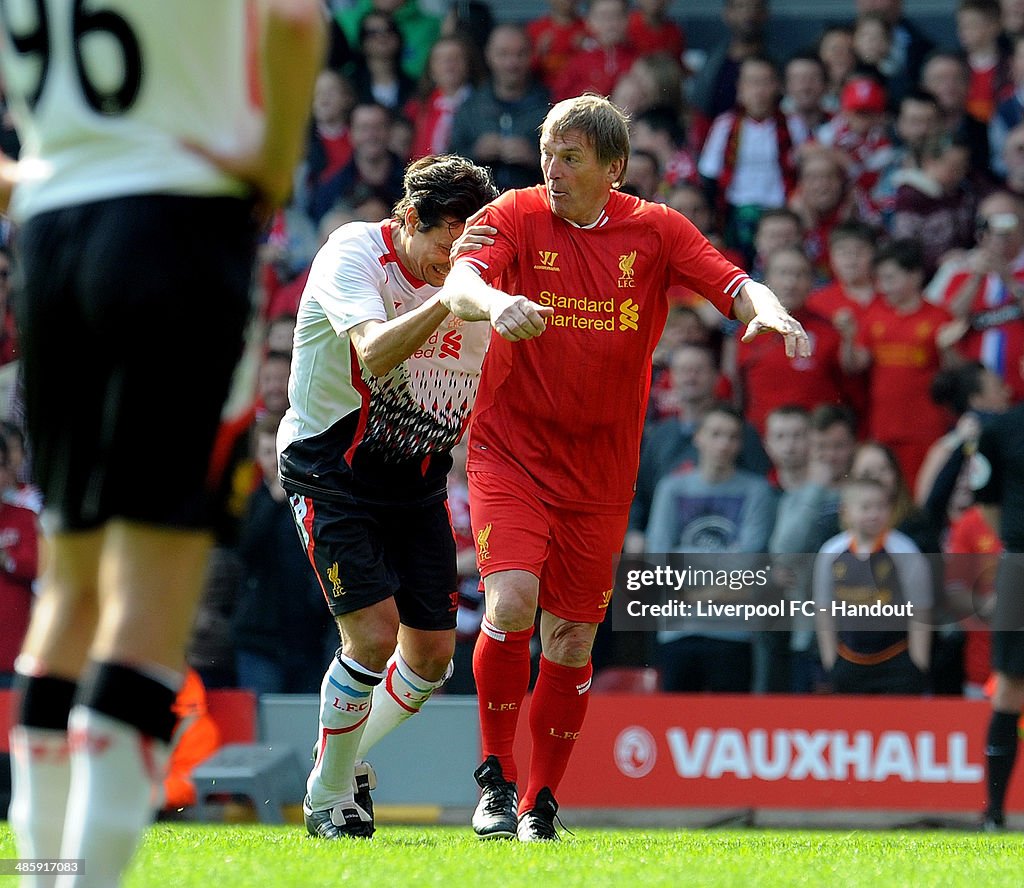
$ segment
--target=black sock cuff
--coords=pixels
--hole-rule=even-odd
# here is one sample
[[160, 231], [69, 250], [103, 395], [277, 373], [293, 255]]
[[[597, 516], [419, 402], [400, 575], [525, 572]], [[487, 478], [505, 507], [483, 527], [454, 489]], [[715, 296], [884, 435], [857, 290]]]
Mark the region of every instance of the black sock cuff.
[[1015, 750], [1018, 740], [1018, 725], [1020, 718], [1020, 713], [1011, 713], [999, 711], [993, 711], [989, 725], [987, 741], [989, 747], [1010, 747]]
[[172, 710], [177, 694], [165, 685], [127, 666], [113, 663], [96, 663], [84, 679], [76, 702], [135, 728], [142, 734], [169, 743], [178, 718]]
[[18, 697], [16, 722], [26, 727], [59, 731], [67, 731], [69, 713], [74, 701], [77, 685], [72, 680], [51, 676], [23, 676], [19, 674], [15, 679], [13, 687]]
[[375, 686], [381, 683], [382, 679], [381, 675], [366, 672], [355, 668], [349, 663], [345, 662], [342, 649], [338, 648], [336, 652], [336, 658], [339, 663], [349, 674], [356, 681], [368, 686]]

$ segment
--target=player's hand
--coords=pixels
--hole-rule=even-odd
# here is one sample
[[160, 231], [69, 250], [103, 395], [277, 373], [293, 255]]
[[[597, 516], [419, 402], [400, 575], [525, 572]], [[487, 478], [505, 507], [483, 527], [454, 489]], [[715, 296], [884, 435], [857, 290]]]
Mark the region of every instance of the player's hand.
[[450, 253], [450, 258], [453, 263], [459, 254], [476, 251], [480, 246], [488, 246], [494, 243], [493, 235], [497, 233], [497, 229], [491, 226], [480, 224], [472, 224], [466, 226], [462, 234], [454, 241]]
[[0, 151], [0, 212], [6, 211], [16, 182], [17, 166], [17, 162]]
[[843, 340], [851, 340], [855, 337], [857, 330], [857, 321], [852, 311], [848, 308], [842, 308], [837, 311], [833, 318], [833, 325]]
[[941, 352], [951, 348], [959, 342], [967, 332], [969, 328], [969, 322], [965, 319], [955, 319], [942, 325], [937, 329], [935, 337], [936, 346]]
[[542, 334], [546, 328], [545, 318], [555, 313], [552, 307], [539, 305], [522, 296], [510, 296], [507, 302], [491, 302], [490, 319], [493, 329], [506, 340], [517, 341], [534, 338]]
[[293, 169], [267, 156], [262, 131], [247, 140], [248, 144], [236, 151], [224, 151], [190, 140], [181, 140], [185, 148], [202, 157], [223, 173], [250, 186], [256, 193], [264, 213], [283, 206], [291, 195], [293, 184]]
[[783, 338], [787, 357], [808, 357], [811, 353], [810, 341], [801, 323], [783, 310], [758, 314], [749, 322], [741, 341], [750, 342], [758, 335], [771, 331], [778, 332]]

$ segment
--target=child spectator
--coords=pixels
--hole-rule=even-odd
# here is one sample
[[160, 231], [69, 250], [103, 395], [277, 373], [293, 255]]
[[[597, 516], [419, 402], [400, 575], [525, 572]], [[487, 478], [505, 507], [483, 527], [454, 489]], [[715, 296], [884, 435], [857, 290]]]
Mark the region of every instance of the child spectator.
[[[877, 285], [884, 298], [876, 301], [863, 313], [859, 322], [850, 314], [838, 326], [843, 340], [842, 359], [846, 372], [857, 373], [870, 368], [868, 429], [870, 436], [895, 450], [904, 476], [911, 485], [931, 443], [949, 429], [951, 416], [930, 400], [930, 386], [943, 361], [939, 336], [941, 330], [952, 319], [947, 310], [923, 301], [924, 260], [920, 245], [915, 239], [902, 239], [888, 244], [879, 251], [875, 264]], [[913, 405], [913, 422], [907, 422], [907, 407]]]
[[533, 65], [538, 77], [549, 90], [554, 86], [570, 58], [582, 48], [587, 32], [586, 22], [578, 14], [579, 0], [548, 0], [549, 14], [526, 23], [526, 30], [531, 42], [533, 53]]
[[783, 207], [795, 183], [794, 137], [786, 117], [780, 109], [780, 87], [778, 73], [773, 63], [765, 57], [749, 57], [741, 63], [737, 91], [737, 107], [714, 119], [698, 164], [699, 173], [722, 209], [727, 244], [752, 257], [754, 234], [759, 217], [765, 209]]
[[767, 260], [776, 252], [786, 247], [801, 247], [803, 240], [803, 230], [800, 218], [795, 212], [787, 207], [764, 211], [759, 218], [754, 237], [754, 256], [750, 266], [751, 277], [758, 281], [763, 281]]
[[406, 106], [405, 113], [413, 122], [413, 138], [410, 154], [412, 160], [431, 154], [445, 154], [450, 146], [452, 125], [455, 114], [470, 95], [481, 78], [476, 49], [462, 36], [455, 35], [439, 38], [429, 52], [427, 70], [421, 79], [417, 97]]
[[885, 121], [886, 93], [882, 86], [870, 77], [859, 76], [850, 80], [842, 87], [839, 113], [821, 129], [819, 137], [822, 144], [836, 148], [849, 159], [848, 174], [855, 191], [861, 218], [876, 225], [881, 219], [881, 210], [874, 193], [884, 170], [892, 162], [893, 148]]
[[586, 19], [588, 34], [582, 49], [571, 56], [551, 88], [552, 97], [555, 102], [589, 91], [605, 96], [611, 94], [618, 79], [627, 73], [637, 57], [637, 53], [628, 40], [628, 0], [592, 0]]
[[832, 321], [841, 310], [851, 311], [856, 318], [873, 303], [878, 295], [874, 275], [874, 262], [876, 247], [880, 239], [880, 231], [858, 220], [847, 220], [835, 226], [831, 231], [828, 239], [829, 261], [834, 277], [831, 282], [813, 291], [808, 301], [808, 308]]
[[967, 61], [970, 77], [966, 105], [967, 112], [987, 125], [993, 115], [998, 101], [1003, 99], [1010, 80], [1007, 58], [1000, 44], [1001, 24], [1001, 12], [998, 0], [960, 0], [956, 14], [956, 26], [958, 41]]
[[[820, 656], [823, 666], [830, 671], [833, 691], [846, 694], [922, 694], [925, 689], [925, 678], [930, 664], [931, 632], [927, 615], [932, 603], [931, 573], [927, 562], [911, 539], [892, 528], [893, 510], [889, 494], [880, 482], [867, 478], [854, 478], [843, 488], [841, 509], [844, 531], [824, 544], [815, 560], [813, 590], [818, 612], [816, 620]], [[877, 602], [894, 608], [898, 613], [892, 617], [833, 616], [836, 607], [870, 606]]]
[[822, 403], [836, 403], [844, 400], [845, 375], [840, 364], [840, 338], [828, 320], [804, 308], [812, 286], [811, 264], [799, 248], [790, 247], [773, 252], [768, 259], [765, 283], [773, 290], [786, 310], [802, 324], [814, 341], [814, 351], [809, 357], [789, 358], [767, 339], [738, 343], [736, 356], [738, 400], [745, 404], [744, 415], [763, 436], [767, 415], [783, 405], [799, 405], [809, 410]]
[[627, 35], [630, 43], [639, 55], [647, 55], [662, 53], [679, 62], [686, 49], [686, 39], [682, 27], [667, 15], [670, 0], [637, 0], [637, 8], [629, 14]]

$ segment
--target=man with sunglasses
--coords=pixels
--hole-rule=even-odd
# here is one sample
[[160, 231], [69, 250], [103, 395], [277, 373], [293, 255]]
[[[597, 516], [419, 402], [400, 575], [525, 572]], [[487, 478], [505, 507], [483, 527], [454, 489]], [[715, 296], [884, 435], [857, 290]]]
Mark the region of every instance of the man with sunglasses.
[[1019, 371], [1024, 353], [1024, 260], [1024, 199], [1005, 191], [996, 191], [981, 201], [975, 221], [976, 246], [962, 258], [952, 260], [939, 269], [936, 282], [931, 288], [959, 322], [949, 330], [949, 338], [959, 335], [958, 350], [967, 360], [979, 360], [1002, 378], [1012, 389], [1014, 401], [1024, 399], [1024, 379]]

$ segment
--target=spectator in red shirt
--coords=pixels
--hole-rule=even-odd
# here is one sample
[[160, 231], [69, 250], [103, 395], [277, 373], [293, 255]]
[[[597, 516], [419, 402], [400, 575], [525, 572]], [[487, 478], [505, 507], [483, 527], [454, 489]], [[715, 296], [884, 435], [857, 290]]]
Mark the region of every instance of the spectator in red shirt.
[[679, 62], [686, 48], [686, 38], [682, 27], [667, 16], [670, 0], [636, 0], [637, 8], [630, 13], [628, 21], [628, 39], [638, 53], [644, 55], [663, 53]]
[[590, 91], [606, 97], [612, 92], [617, 81], [628, 72], [637, 57], [637, 52], [627, 40], [628, 10], [627, 0], [592, 0], [587, 17], [588, 36], [581, 50], [572, 55], [551, 87], [552, 97], [556, 102]]
[[956, 28], [958, 43], [966, 58], [970, 77], [966, 107], [969, 114], [985, 123], [991, 119], [997, 103], [1006, 96], [1008, 87], [1012, 90], [1008, 56], [999, 39], [1002, 28], [999, 0], [960, 0], [956, 13]]
[[[35, 513], [27, 508], [12, 504], [0, 497], [0, 614], [4, 615], [0, 623], [0, 687], [9, 687], [13, 678], [14, 664], [27, 630], [33, 597], [33, 582], [37, 575], [39, 560], [38, 527]], [[0, 490], [5, 490], [16, 482], [10, 466], [6, 442], [0, 436]]]
[[[894, 451], [908, 485], [912, 486], [930, 445], [948, 430], [952, 419], [949, 412], [935, 404], [929, 395], [932, 379], [943, 364], [943, 351], [939, 334], [952, 318], [946, 310], [924, 301], [922, 291], [925, 271], [923, 251], [916, 239], [895, 240], [880, 250], [875, 265], [878, 287], [884, 297], [866, 310], [859, 325], [850, 315], [840, 325], [843, 364], [848, 373], [856, 373], [870, 368], [869, 388], [870, 404], [868, 427], [870, 436]], [[913, 421], [908, 421], [908, 409], [912, 405]]]
[[811, 309], [832, 321], [841, 310], [850, 311], [857, 319], [878, 297], [873, 271], [876, 248], [881, 238], [879, 230], [857, 220], [847, 220], [835, 226], [829, 234], [829, 263], [834, 276], [832, 281], [813, 291], [808, 302]]
[[832, 232], [838, 224], [854, 217], [855, 209], [844, 157], [836, 150], [809, 143], [799, 151], [797, 185], [787, 205], [800, 216], [804, 233], [803, 243], [806, 254], [812, 263], [816, 283], [822, 283], [832, 278], [829, 253], [829, 240]]
[[829, 321], [805, 308], [812, 286], [812, 272], [810, 262], [799, 248], [787, 248], [773, 253], [768, 260], [765, 284], [775, 292], [784, 308], [802, 324], [813, 344], [811, 356], [788, 358], [770, 338], [739, 343], [737, 350], [738, 377], [736, 387], [746, 417], [763, 437], [767, 415], [782, 405], [802, 406], [810, 410], [822, 403], [838, 403], [844, 400], [845, 375], [840, 364], [840, 338]]
[[579, 0], [548, 0], [549, 14], [527, 23], [526, 30], [533, 48], [533, 65], [538, 77], [550, 91], [554, 86], [570, 58], [582, 48], [587, 32], [586, 22], [578, 14]]
[[445, 154], [449, 148], [454, 115], [470, 95], [482, 78], [477, 52], [463, 36], [453, 35], [440, 38], [431, 49], [426, 72], [421, 81], [418, 97], [410, 102], [405, 109], [406, 116], [413, 120], [413, 137], [410, 156], [413, 160], [432, 154]]

